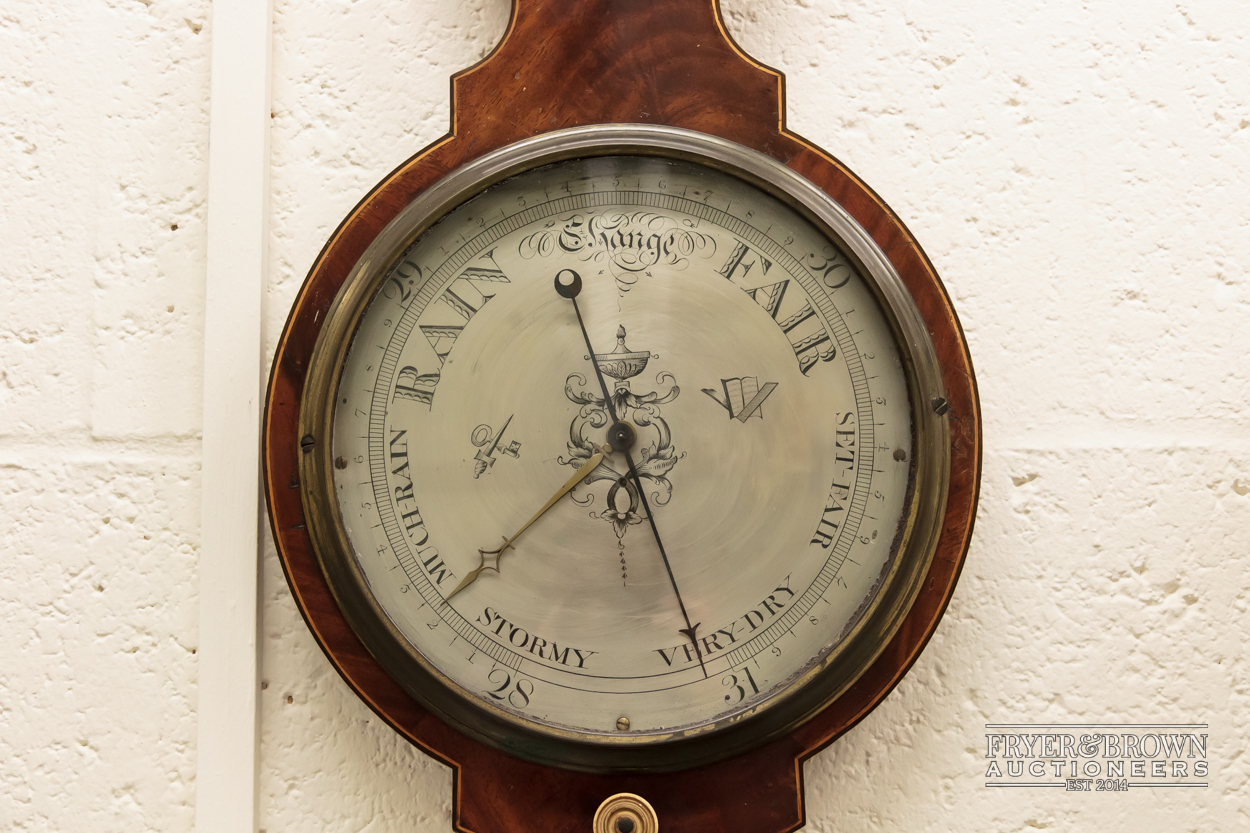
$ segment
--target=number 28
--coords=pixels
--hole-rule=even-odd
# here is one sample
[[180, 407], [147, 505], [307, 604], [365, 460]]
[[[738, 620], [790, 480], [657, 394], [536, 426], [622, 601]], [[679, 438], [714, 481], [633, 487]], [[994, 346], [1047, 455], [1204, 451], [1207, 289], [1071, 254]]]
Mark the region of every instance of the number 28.
[[[505, 700], [515, 708], [522, 709], [529, 705], [531, 696], [534, 691], [534, 684], [529, 679], [519, 678], [513, 685], [511, 675], [502, 668], [494, 668], [487, 677], [490, 683], [499, 687], [492, 690], [486, 689], [485, 693], [492, 698], [500, 701]], [[502, 681], [498, 678], [502, 676]]]

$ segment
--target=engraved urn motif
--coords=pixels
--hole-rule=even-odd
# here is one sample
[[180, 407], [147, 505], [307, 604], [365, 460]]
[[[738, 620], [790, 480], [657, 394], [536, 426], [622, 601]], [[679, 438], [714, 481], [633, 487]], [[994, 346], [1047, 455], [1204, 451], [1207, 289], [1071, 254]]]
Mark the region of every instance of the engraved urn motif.
[[623, 325], [618, 327], [616, 348], [610, 353], [596, 353], [594, 359], [602, 373], [621, 382], [627, 379], [638, 375], [644, 370], [650, 357], [650, 353], [645, 351], [641, 352], [629, 351], [625, 343], [626, 330]]

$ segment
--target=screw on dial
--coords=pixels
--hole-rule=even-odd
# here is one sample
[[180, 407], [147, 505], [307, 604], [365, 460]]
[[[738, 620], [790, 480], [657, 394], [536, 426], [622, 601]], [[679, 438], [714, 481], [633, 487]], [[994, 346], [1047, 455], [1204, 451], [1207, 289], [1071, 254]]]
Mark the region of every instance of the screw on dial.
[[614, 451], [628, 452], [635, 442], [637, 437], [636, 430], [629, 422], [617, 421], [608, 429], [608, 443]]

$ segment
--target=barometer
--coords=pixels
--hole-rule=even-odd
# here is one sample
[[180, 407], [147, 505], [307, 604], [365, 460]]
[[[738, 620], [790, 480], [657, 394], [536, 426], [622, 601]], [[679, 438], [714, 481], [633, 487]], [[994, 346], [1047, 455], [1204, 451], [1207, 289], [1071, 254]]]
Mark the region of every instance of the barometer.
[[[297, 601], [327, 654], [354, 689], [399, 732], [457, 768], [456, 826], [468, 831], [702, 829], [788, 830], [803, 822], [799, 762], [857, 721], [889, 692], [931, 634], [953, 587], [969, 536], [979, 470], [978, 411], [966, 346], [940, 282], [901, 222], [841, 166], [780, 127], [780, 78], [739, 55], [707, 2], [564, 4], [520, 3], [497, 54], [455, 80], [455, 131], [393, 173], [350, 215], [317, 261], [294, 308], [275, 361], [266, 419], [266, 483], [276, 540]], [[605, 38], [615, 45], [610, 59], [593, 48]]]

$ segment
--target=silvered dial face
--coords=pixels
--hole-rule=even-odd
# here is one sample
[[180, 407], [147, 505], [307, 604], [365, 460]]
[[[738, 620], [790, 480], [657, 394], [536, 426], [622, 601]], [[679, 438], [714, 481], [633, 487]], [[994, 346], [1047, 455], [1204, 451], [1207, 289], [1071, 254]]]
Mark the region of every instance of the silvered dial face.
[[[735, 177], [689, 161], [621, 155], [567, 161], [518, 174], [462, 203], [392, 261], [357, 327], [341, 373], [332, 419], [333, 490], [351, 552], [369, 594], [397, 632], [455, 695], [528, 731], [604, 745], [661, 743], [725, 726], [736, 716], [781, 704], [835, 658], [874, 603], [908, 525], [913, 428], [907, 380], [892, 325], [866, 279], [828, 236], [781, 201]], [[637, 432], [631, 447], [595, 458], [615, 419]], [[516, 532], [578, 473], [585, 476], [520, 534]], [[556, 292], [556, 275], [582, 281], [575, 300]], [[482, 555], [511, 539], [501, 556]]]

